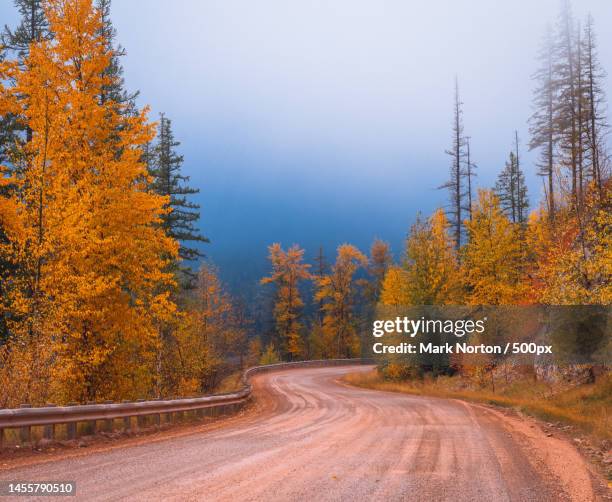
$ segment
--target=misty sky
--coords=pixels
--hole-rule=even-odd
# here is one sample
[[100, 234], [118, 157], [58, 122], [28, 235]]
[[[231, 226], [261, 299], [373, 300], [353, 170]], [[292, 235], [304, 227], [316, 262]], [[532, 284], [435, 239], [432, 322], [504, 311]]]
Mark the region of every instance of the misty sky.
[[[150, 103], [154, 115], [163, 110], [171, 118], [185, 158], [184, 171], [201, 190], [202, 230], [213, 241], [204, 250], [221, 268], [224, 278], [234, 283], [242, 276], [254, 282], [263, 270], [267, 245], [275, 241], [301, 244], [312, 257], [321, 243], [331, 258], [337, 245], [347, 240], [366, 250], [375, 236], [391, 241], [397, 258], [405, 235], [418, 210], [426, 214], [446, 202], [447, 194], [435, 188], [446, 180], [450, 159], [443, 151], [450, 146], [454, 74], [458, 74], [464, 107], [466, 132], [472, 139], [472, 157], [479, 167], [477, 185], [490, 187], [504, 163], [513, 140], [514, 128], [519, 130], [532, 203], [539, 199], [541, 182], [533, 174], [533, 155], [526, 153], [527, 120], [531, 112], [532, 75], [537, 66], [536, 56], [546, 25], [556, 20], [559, 0], [429, 0], [300, 0], [114, 0], [112, 14], [120, 42], [129, 52], [123, 61], [128, 87], [141, 90], [140, 104]], [[574, 0], [574, 13], [581, 18], [589, 11], [594, 15], [601, 62], [612, 72], [612, 3], [608, 0]], [[18, 17], [9, 0], [0, 0], [0, 23], [14, 25]]]

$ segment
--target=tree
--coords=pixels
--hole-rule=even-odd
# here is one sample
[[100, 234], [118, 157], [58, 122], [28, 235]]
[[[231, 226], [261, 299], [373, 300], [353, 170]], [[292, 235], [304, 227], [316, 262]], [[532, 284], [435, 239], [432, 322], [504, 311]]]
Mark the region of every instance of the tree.
[[126, 55], [125, 49], [116, 43], [116, 39], [117, 33], [110, 16], [111, 4], [111, 0], [96, 0], [96, 9], [100, 12], [102, 19], [102, 25], [99, 33], [106, 42], [108, 51], [111, 55], [109, 66], [104, 71], [105, 75], [109, 76], [109, 84], [103, 87], [100, 97], [102, 102], [111, 101], [124, 106], [120, 107], [121, 112], [127, 114], [134, 114], [136, 111], [136, 105], [135, 101], [139, 94], [138, 91], [130, 93], [125, 88], [125, 83], [123, 75], [124, 70], [120, 62], [120, 58]]
[[469, 305], [509, 305], [524, 302], [527, 294], [524, 273], [524, 253], [518, 226], [512, 223], [502, 212], [498, 198], [489, 190], [480, 190], [478, 203], [475, 207], [472, 221], [467, 222], [468, 240], [462, 251], [462, 270], [467, 293], [466, 300]]
[[28, 58], [31, 44], [36, 43], [42, 40], [51, 38], [51, 32], [43, 5], [43, 0], [14, 0], [14, 4], [21, 16], [21, 20], [18, 26], [13, 30], [5, 25], [4, 30], [0, 38], [2, 45], [7, 49], [15, 53], [19, 62], [22, 64]]
[[323, 335], [325, 344], [327, 348], [326, 357], [349, 357], [358, 355], [360, 344], [357, 334], [357, 320], [355, 312], [356, 300], [355, 274], [359, 268], [367, 266], [368, 262], [367, 257], [354, 246], [348, 244], [344, 244], [338, 247], [336, 260], [329, 274], [317, 279], [315, 301], [324, 301], [325, 315], [323, 325]]
[[246, 346], [245, 326], [233, 299], [226, 291], [218, 276], [216, 268], [209, 263], [204, 262], [199, 269], [195, 288], [191, 293], [177, 325], [172, 331], [172, 336], [164, 339], [164, 349], [161, 354], [162, 358], [162, 380], [159, 395], [180, 395], [211, 392], [219, 382], [226, 358], [239, 352], [241, 348]]
[[371, 247], [368, 268], [368, 272], [371, 278], [367, 285], [367, 295], [371, 303], [374, 305], [378, 302], [382, 288], [383, 281], [386, 273], [393, 261], [389, 244], [379, 239], [375, 239]]
[[584, 35], [582, 39], [582, 51], [584, 55], [584, 62], [583, 67], [584, 71], [585, 101], [586, 117], [587, 157], [590, 162], [590, 177], [600, 191], [602, 186], [602, 151], [605, 147], [604, 139], [609, 127], [606, 119], [605, 106], [606, 102], [603, 84], [605, 73], [600, 64], [597, 52], [596, 41], [593, 25], [593, 19], [589, 14], [584, 30]]
[[[21, 141], [19, 133], [24, 128], [18, 123], [18, 118], [12, 113], [2, 113], [0, 116], [0, 165], [5, 164], [5, 170], [8, 171], [9, 161], [15, 161], [15, 145]], [[1, 188], [0, 195], [5, 195], [15, 187], [5, 184]], [[0, 64], [4, 61], [7, 55], [7, 51], [0, 45]]]
[[466, 175], [466, 171], [464, 166], [466, 139], [464, 135], [462, 103], [460, 99], [458, 81], [455, 77], [455, 95], [454, 108], [453, 131], [453, 140], [452, 149], [445, 152], [452, 158], [450, 169], [450, 179], [439, 188], [449, 190], [450, 200], [450, 208], [448, 212], [451, 216], [451, 220], [454, 230], [455, 248], [459, 249], [461, 245], [462, 225], [462, 212], [465, 208], [465, 194], [464, 179]]
[[[29, 54], [31, 44], [51, 38], [51, 33], [44, 9], [42, 0], [14, 0], [14, 4], [21, 17], [19, 25], [12, 31], [6, 24], [0, 38], [0, 46], [3, 46], [4, 51], [9, 51], [16, 55], [19, 64], [23, 65]], [[6, 149], [11, 147], [18, 139], [18, 133], [25, 130], [27, 142], [31, 140], [31, 130], [26, 126], [15, 116], [10, 114], [5, 116], [0, 124], [4, 138], [0, 137], [0, 161], [2, 161], [3, 151], [6, 156]]]
[[[317, 256], [315, 259], [316, 266], [315, 269], [315, 276], [316, 280], [319, 280], [327, 273], [328, 265], [325, 258], [324, 251], [322, 246], [320, 246]], [[319, 326], [323, 326], [324, 310], [324, 304], [322, 298], [317, 305], [317, 317]]]
[[[200, 206], [188, 200], [188, 196], [199, 193], [199, 189], [194, 189], [188, 186], [189, 177], [181, 174], [183, 156], [176, 153], [176, 148], [181, 144], [174, 139], [170, 120], [161, 113], [157, 142], [151, 154], [150, 165], [150, 171], [153, 178], [152, 188], [157, 193], [165, 197], [167, 201], [165, 213], [162, 217], [162, 228], [170, 238], [180, 241], [179, 258], [183, 260], [191, 261], [204, 256], [199, 249], [188, 245], [191, 242], [209, 242], [207, 238], [201, 235], [196, 227], [197, 222], [200, 217], [199, 211]], [[191, 275], [189, 269], [183, 268], [182, 270]]]
[[556, 188], [555, 173], [555, 149], [558, 138], [555, 133], [555, 115], [554, 115], [558, 84], [556, 79], [555, 68], [553, 32], [549, 26], [540, 55], [541, 66], [534, 76], [538, 83], [534, 96], [534, 112], [530, 119], [530, 127], [531, 139], [529, 145], [530, 150], [540, 149], [541, 153], [538, 165], [539, 169], [538, 174], [546, 179], [545, 189], [548, 217], [553, 222], [556, 208], [555, 199]]
[[580, 86], [578, 80], [580, 74], [577, 57], [579, 53], [576, 41], [576, 28], [569, 0], [562, 0], [562, 7], [558, 22], [558, 37], [554, 46], [555, 52], [554, 70], [556, 74], [558, 98], [555, 108], [555, 126], [559, 138], [558, 145], [561, 153], [560, 162], [569, 172], [572, 203], [575, 208], [579, 201], [579, 174], [581, 167], [579, 163], [579, 130], [580, 116], [578, 111]]
[[586, 192], [584, 209], [579, 215], [566, 206], [559, 211], [557, 224], [554, 232], [548, 228], [540, 215], [536, 214], [530, 219], [527, 234], [528, 243], [533, 255], [530, 272], [535, 299], [540, 303], [554, 305], [609, 305], [612, 301], [612, 201], [612, 191], [609, 180], [603, 183], [601, 191], [594, 185]]
[[518, 151], [518, 136], [516, 136], [516, 153], [511, 151], [508, 159], [503, 170], [498, 176], [495, 188], [495, 192], [500, 202], [500, 206], [513, 223], [517, 223], [524, 224], [527, 219], [529, 204], [527, 196], [527, 187], [524, 175], [520, 167]]
[[398, 307], [407, 306], [411, 304], [411, 298], [408, 286], [408, 280], [406, 272], [402, 267], [395, 266], [391, 266], [387, 271], [383, 280], [380, 298], [380, 302], [383, 306]]
[[418, 218], [411, 229], [406, 244], [405, 256], [403, 266], [405, 271], [406, 289], [410, 305], [436, 305], [453, 303], [459, 300], [461, 283], [458, 273], [458, 260], [453, 241], [448, 232], [448, 222], [443, 211], [439, 208], [426, 222]]
[[300, 320], [303, 306], [299, 288], [300, 282], [311, 278], [309, 271], [310, 265], [303, 262], [304, 250], [295, 244], [285, 252], [277, 242], [269, 246], [269, 256], [272, 266], [272, 274], [262, 279], [261, 284], [276, 284], [276, 294], [274, 312], [277, 333], [280, 339], [284, 354], [292, 360], [299, 358], [304, 351], [302, 335], [303, 326]]
[[473, 179], [476, 175], [475, 170], [478, 167], [471, 160], [470, 137], [466, 137], [466, 145], [467, 153], [466, 166], [467, 192], [467, 208], [470, 221], [472, 217], [473, 193]]
[[[0, 66], [1, 79], [0, 108], [25, 117], [32, 132], [32, 140], [20, 148], [28, 168], [14, 176], [20, 198], [16, 199], [23, 232], [11, 237], [7, 247], [13, 255], [22, 257], [24, 272], [12, 302], [21, 319], [9, 326], [16, 345], [27, 346], [40, 355], [40, 349], [52, 349], [44, 361], [37, 361], [32, 371], [43, 366], [48, 373], [28, 376], [28, 380], [48, 384], [44, 394], [20, 396], [35, 402], [51, 398], [57, 401], [139, 397], [150, 391], [158, 336], [156, 323], [173, 315], [174, 307], [165, 293], [159, 293], [160, 285], [172, 283], [172, 277], [163, 271], [177, 253], [177, 245], [158, 228], [166, 199], [147, 190], [147, 175], [140, 153], [143, 144], [151, 138], [153, 132], [144, 112], [125, 120], [117, 110], [116, 103], [100, 103], [100, 91], [113, 81], [104, 71], [112, 57], [100, 32], [102, 19], [89, 0], [48, 1], [46, 13], [54, 39], [33, 43], [23, 65], [10, 61]], [[112, 148], [117, 134], [121, 149]]]

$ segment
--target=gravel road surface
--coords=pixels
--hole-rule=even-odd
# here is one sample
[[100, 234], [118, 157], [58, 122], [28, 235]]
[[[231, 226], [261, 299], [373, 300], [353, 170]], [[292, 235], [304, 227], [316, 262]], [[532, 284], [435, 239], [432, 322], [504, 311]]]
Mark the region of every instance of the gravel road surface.
[[[97, 451], [92, 450], [47, 461], [0, 470], [0, 480], [74, 480], [77, 484], [77, 499], [89, 501], [131, 500], [314, 501], [533, 501], [594, 500], [588, 469], [578, 454], [561, 440], [547, 437], [534, 425], [484, 407], [457, 401], [397, 394], [350, 387], [338, 380], [347, 372], [370, 370], [368, 366], [309, 369], [295, 369], [260, 375], [254, 379], [256, 404], [240, 416], [187, 433], [169, 435]], [[76, 498], [62, 497], [67, 502]]]

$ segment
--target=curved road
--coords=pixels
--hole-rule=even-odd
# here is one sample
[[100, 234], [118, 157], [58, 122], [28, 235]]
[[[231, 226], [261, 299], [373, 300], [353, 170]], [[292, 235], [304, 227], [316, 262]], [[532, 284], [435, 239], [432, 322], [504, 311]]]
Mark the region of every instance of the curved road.
[[[517, 501], [578, 500], [577, 496], [570, 497], [558, 487], [563, 486], [546, 463], [538, 459], [528, 437], [514, 430], [501, 413], [456, 401], [396, 394], [348, 387], [337, 380], [348, 371], [364, 371], [370, 367], [339, 367], [335, 368], [297, 369], [260, 375], [254, 379], [257, 406], [240, 416], [184, 434], [170, 434], [160, 440], [145, 439], [138, 444], [127, 444], [37, 464], [0, 471], [0, 480], [76, 480], [78, 499], [90, 501], [105, 500], [185, 500], [264, 501], [381, 500]], [[583, 500], [588, 500], [592, 497], [585, 491]], [[581, 467], [580, 476], [589, 476]]]

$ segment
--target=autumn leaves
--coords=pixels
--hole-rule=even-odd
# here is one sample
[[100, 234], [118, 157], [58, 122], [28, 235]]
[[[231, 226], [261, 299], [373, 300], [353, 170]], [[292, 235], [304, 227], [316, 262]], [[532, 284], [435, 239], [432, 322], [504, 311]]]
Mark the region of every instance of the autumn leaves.
[[[555, 221], [547, 217], [545, 208], [533, 213], [527, 223], [513, 222], [493, 190], [481, 189], [472, 208], [472, 218], [464, 220], [467, 241], [457, 250], [445, 213], [441, 209], [425, 220], [418, 218], [407, 238], [403, 256], [399, 264], [393, 264], [387, 244], [376, 240], [369, 258], [352, 245], [345, 244], [338, 247], [336, 261], [328, 270], [321, 266], [315, 275], [304, 261], [304, 250], [295, 245], [285, 252], [278, 243], [269, 247], [272, 274], [261, 281], [275, 286], [274, 316], [276, 325], [274, 344], [285, 358], [317, 357], [350, 357], [360, 354], [360, 337], [368, 331], [362, 326], [371, 319], [375, 306], [400, 307], [438, 305], [609, 304], [612, 300], [611, 266], [612, 262], [612, 192], [607, 181], [602, 192], [593, 190], [582, 213], [577, 214], [568, 194], [565, 205], [559, 197]], [[312, 304], [316, 310], [308, 323], [304, 320], [303, 281], [313, 281], [314, 292]]]
[[144, 393], [152, 384], [147, 368], [158, 347], [158, 325], [172, 316], [174, 309], [168, 289], [175, 280], [166, 267], [177, 257], [178, 245], [159, 226], [166, 200], [148, 189], [148, 173], [141, 159], [143, 146], [152, 139], [154, 130], [144, 112], [127, 114], [122, 103], [100, 99], [102, 91], [114, 82], [106, 70], [113, 54], [101, 32], [101, 17], [88, 0], [75, 0], [67, 2], [49, 2], [46, 13], [53, 39], [32, 44], [23, 64], [10, 60], [0, 63], [0, 111], [16, 116], [27, 126], [31, 140], [16, 143], [11, 171], [4, 167], [2, 180], [8, 195], [1, 197], [2, 231], [0, 254], [9, 271], [3, 276], [4, 318], [8, 318], [10, 343], [2, 347], [5, 364], [11, 367], [11, 389], [19, 399], [52, 398], [60, 401], [117, 395], [130, 386]]
[[[347, 244], [339, 246], [336, 260], [328, 272], [323, 266], [318, 275], [312, 275], [309, 270], [311, 266], [303, 262], [304, 250], [295, 244], [285, 252], [279, 244], [275, 243], [269, 247], [269, 257], [272, 267], [271, 275], [262, 279], [261, 284], [275, 284], [275, 293], [274, 316], [276, 325], [277, 343], [283, 355], [291, 359], [299, 359], [309, 355], [313, 358], [353, 357], [359, 354], [360, 347], [356, 324], [358, 320], [357, 309], [356, 273], [359, 269], [368, 265], [368, 258], [354, 246]], [[306, 327], [302, 320], [302, 312], [304, 305], [300, 291], [300, 284], [306, 280], [313, 280], [315, 287], [314, 301], [318, 307], [320, 316], [317, 324], [312, 326], [310, 336], [306, 336]], [[388, 250], [386, 244], [380, 243]]]

